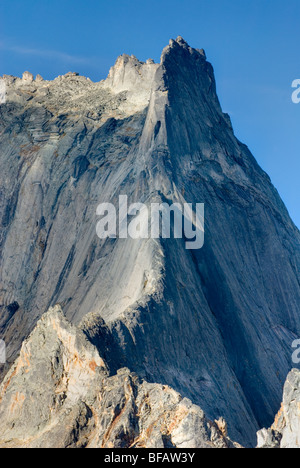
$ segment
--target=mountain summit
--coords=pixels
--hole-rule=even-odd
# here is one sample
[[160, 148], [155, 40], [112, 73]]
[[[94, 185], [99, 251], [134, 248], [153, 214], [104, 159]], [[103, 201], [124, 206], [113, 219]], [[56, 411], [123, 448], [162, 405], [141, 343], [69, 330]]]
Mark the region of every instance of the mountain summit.
[[[136, 57], [125, 55], [119, 57], [106, 80], [95, 83], [73, 72], [52, 81], [4, 76], [7, 100], [0, 107], [0, 335], [6, 342], [9, 365], [17, 358], [23, 342], [49, 307], [60, 304], [68, 320], [81, 329], [96, 348], [112, 377], [123, 366], [149, 382], [169, 386], [202, 408], [211, 420], [226, 419], [231, 439], [248, 446], [255, 446], [257, 430], [271, 425], [279, 408], [285, 379], [292, 366], [292, 342], [300, 336], [299, 233], [269, 178], [257, 163], [248, 148], [235, 137], [229, 116], [223, 113], [217, 95], [213, 69], [203, 50], [193, 49], [180, 36], [163, 50], [160, 64], [140, 62]], [[185, 250], [185, 239], [99, 239], [96, 234], [97, 206], [101, 203], [113, 203], [116, 207], [120, 195], [126, 195], [130, 203], [205, 203], [205, 244], [201, 250]]]

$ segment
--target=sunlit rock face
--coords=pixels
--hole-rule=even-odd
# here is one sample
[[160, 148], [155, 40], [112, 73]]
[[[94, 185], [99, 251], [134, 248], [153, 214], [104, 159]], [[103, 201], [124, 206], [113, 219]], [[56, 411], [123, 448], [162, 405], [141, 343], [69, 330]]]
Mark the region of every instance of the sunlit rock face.
[[[5, 75], [6, 101], [0, 108], [0, 335], [7, 343], [8, 367], [18, 355], [22, 343], [48, 308], [59, 303], [72, 323], [81, 327], [107, 363], [112, 374], [125, 367], [147, 381], [169, 386], [201, 407], [211, 420], [226, 418], [231, 439], [248, 446], [256, 444], [256, 430], [271, 425], [280, 404], [284, 382], [292, 366], [292, 342], [300, 336], [299, 234], [277, 192], [246, 146], [239, 142], [234, 135], [229, 116], [222, 112], [217, 96], [213, 69], [202, 50], [192, 49], [181, 37], [164, 48], [160, 64], [142, 63], [134, 57], [121, 56], [106, 80], [96, 84], [72, 72], [50, 82], [24, 74], [23, 80]], [[129, 202], [205, 203], [205, 244], [201, 250], [186, 250], [184, 239], [98, 239], [96, 234], [97, 206], [105, 201], [117, 204], [119, 195], [127, 195]]]
[[109, 370], [96, 349], [88, 340], [84, 332], [72, 325], [66, 320], [60, 307], [55, 307], [43, 316], [30, 336], [22, 345], [20, 356], [4, 380], [0, 389], [0, 415], [1, 419], [0, 448], [185, 448], [239, 448], [238, 444], [234, 443], [228, 438], [226, 423], [222, 420], [214, 422], [208, 420], [201, 409], [169, 387], [157, 384], [149, 384], [125, 368], [119, 370], [116, 375], [109, 376]]
[[262, 429], [258, 434], [258, 448], [274, 448], [291, 449], [300, 448], [300, 371], [297, 369], [293, 369], [288, 376], [284, 388], [282, 405], [275, 419], [274, 423], [270, 429]]

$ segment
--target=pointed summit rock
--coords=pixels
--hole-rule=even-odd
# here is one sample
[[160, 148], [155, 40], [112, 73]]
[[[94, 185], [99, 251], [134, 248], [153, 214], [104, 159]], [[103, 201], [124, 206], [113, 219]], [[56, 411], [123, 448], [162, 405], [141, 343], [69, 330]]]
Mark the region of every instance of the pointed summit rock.
[[115, 65], [111, 69], [107, 79], [105, 82], [105, 87], [109, 88], [114, 93], [127, 92], [135, 103], [143, 107], [147, 106], [149, 102], [150, 93], [155, 73], [158, 67], [153, 61], [141, 62], [134, 56], [124, 54], [118, 58]]
[[23, 73], [22, 81], [25, 82], [32, 83], [34, 80], [34, 75], [27, 71]]

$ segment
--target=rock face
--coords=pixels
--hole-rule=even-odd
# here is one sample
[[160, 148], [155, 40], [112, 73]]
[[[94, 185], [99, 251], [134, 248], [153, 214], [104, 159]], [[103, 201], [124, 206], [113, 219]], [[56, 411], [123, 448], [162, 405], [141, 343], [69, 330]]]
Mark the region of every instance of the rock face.
[[3, 382], [0, 391], [0, 448], [153, 448], [187, 447], [200, 448], [238, 448], [237, 444], [232, 443], [227, 437], [226, 426], [208, 421], [200, 408], [167, 386], [144, 382], [126, 368], [119, 370], [116, 375], [110, 376], [106, 365], [98, 354], [97, 350], [87, 339], [85, 334], [67, 321], [59, 307], [55, 307], [42, 317], [30, 337], [23, 344], [20, 355]]
[[[72, 72], [51, 82], [5, 76], [6, 100], [0, 107], [0, 338], [6, 340], [8, 361], [4, 374], [17, 357], [23, 340], [31, 333], [37, 322], [49, 307], [59, 303], [72, 323], [80, 326], [114, 372], [125, 367], [147, 381], [169, 386], [201, 407], [212, 421], [224, 417], [228, 423], [230, 437], [246, 446], [256, 444], [256, 431], [262, 427], [269, 427], [280, 404], [284, 382], [291, 367], [291, 343], [300, 336], [299, 233], [267, 175], [262, 171], [246, 146], [239, 142], [234, 135], [229, 116], [222, 112], [217, 96], [213, 69], [202, 50], [192, 49], [181, 37], [164, 48], [160, 64], [139, 62], [135, 57], [121, 56], [105, 81], [96, 84]], [[111, 239], [101, 242], [96, 235], [96, 210], [99, 203], [108, 202], [117, 204], [119, 195], [127, 195], [129, 202], [205, 203], [205, 246], [199, 251], [187, 251], [183, 239]]]
[[264, 429], [258, 433], [258, 448], [278, 448], [289, 449], [300, 448], [300, 370], [294, 369], [289, 373], [284, 389], [283, 402], [280, 410], [271, 429], [268, 430]]

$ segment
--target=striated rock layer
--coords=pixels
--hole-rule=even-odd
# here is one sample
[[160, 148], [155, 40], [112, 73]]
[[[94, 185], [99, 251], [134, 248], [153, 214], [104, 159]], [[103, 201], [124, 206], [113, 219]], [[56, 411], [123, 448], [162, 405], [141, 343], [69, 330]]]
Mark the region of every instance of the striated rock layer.
[[55, 307], [42, 317], [30, 337], [23, 344], [20, 356], [6, 377], [0, 389], [0, 448], [188, 448], [239, 448], [238, 444], [231, 442], [226, 434], [226, 424], [222, 421], [213, 423], [207, 419], [201, 409], [169, 387], [145, 382], [125, 368], [118, 371], [117, 375], [109, 376], [108, 369], [94, 346], [90, 344], [83, 332], [68, 322], [63, 315], [60, 307]]
[[[51, 82], [25, 74], [23, 80], [5, 75], [6, 101], [0, 108], [0, 334], [7, 344], [8, 364], [4, 374], [17, 357], [23, 340], [31, 333], [39, 319], [49, 307], [59, 303], [72, 323], [80, 326], [108, 365], [112, 375], [125, 366], [147, 381], [169, 386], [201, 407], [212, 421], [225, 416], [231, 438], [247, 446], [256, 444], [256, 430], [271, 425], [280, 404], [284, 382], [291, 367], [291, 343], [300, 336], [299, 234], [271, 181], [258, 165], [247, 147], [238, 141], [234, 135], [229, 116], [222, 112], [217, 96], [213, 69], [202, 50], [193, 49], [180, 37], [164, 49], [160, 64], [142, 63], [134, 57], [121, 56], [105, 81], [95, 83], [72, 72]], [[205, 246], [199, 251], [186, 251], [184, 240], [119, 239], [99, 240], [96, 235], [96, 209], [99, 203], [110, 202], [117, 204], [119, 195], [127, 195], [130, 202], [205, 203]]]

